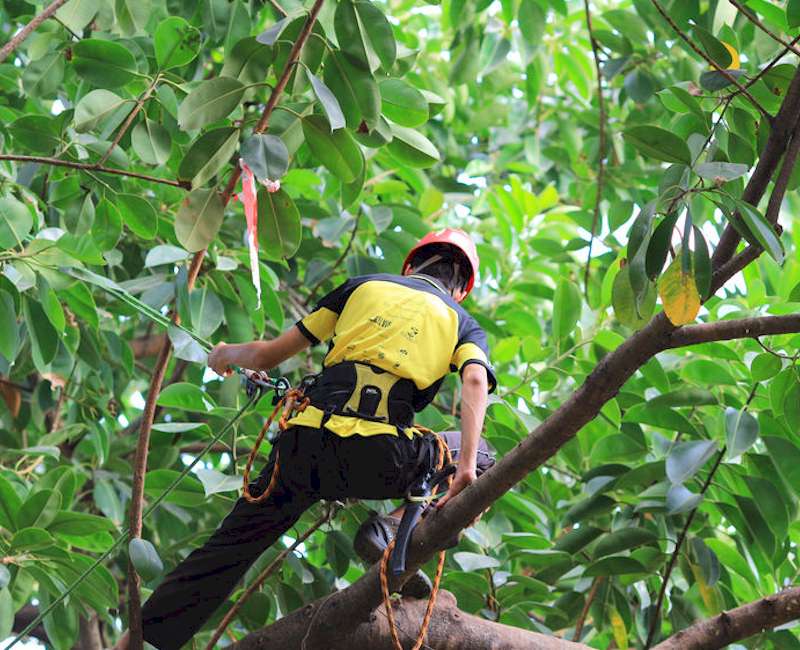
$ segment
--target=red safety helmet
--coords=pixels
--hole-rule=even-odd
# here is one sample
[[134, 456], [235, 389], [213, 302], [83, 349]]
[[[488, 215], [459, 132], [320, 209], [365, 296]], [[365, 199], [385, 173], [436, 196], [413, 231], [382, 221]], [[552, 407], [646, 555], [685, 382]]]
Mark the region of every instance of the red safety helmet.
[[409, 252], [403, 265], [403, 273], [405, 273], [415, 253], [426, 246], [438, 244], [445, 244], [453, 246], [462, 252], [470, 262], [471, 272], [467, 283], [466, 292], [468, 296], [474, 285], [479, 266], [479, 260], [475, 244], [467, 233], [460, 229], [445, 228], [439, 231], [431, 232], [424, 236]]

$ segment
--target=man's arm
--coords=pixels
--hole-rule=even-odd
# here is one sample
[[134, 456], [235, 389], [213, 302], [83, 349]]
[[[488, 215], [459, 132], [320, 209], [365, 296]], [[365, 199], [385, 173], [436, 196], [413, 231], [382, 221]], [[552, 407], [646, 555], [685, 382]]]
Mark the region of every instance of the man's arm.
[[488, 376], [486, 368], [476, 363], [472, 363], [464, 367], [462, 374], [461, 416], [461, 449], [456, 473], [447, 494], [438, 502], [437, 507], [441, 507], [451, 498], [455, 496], [476, 479], [478, 446], [488, 402]]
[[258, 341], [241, 344], [227, 344], [221, 343], [215, 346], [208, 357], [208, 365], [219, 375], [227, 375], [231, 373], [231, 365], [254, 370], [269, 370], [298, 353], [309, 347], [311, 343], [296, 325], [274, 339]]

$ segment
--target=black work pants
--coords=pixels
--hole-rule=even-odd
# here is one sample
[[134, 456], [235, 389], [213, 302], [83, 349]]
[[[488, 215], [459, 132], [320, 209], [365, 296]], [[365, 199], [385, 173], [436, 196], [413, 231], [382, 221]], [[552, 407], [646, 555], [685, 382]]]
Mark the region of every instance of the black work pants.
[[347, 498], [385, 499], [403, 497], [416, 477], [436, 461], [436, 446], [433, 436], [416, 437], [410, 440], [403, 436], [383, 435], [343, 438], [324, 430], [305, 427], [292, 427], [283, 432], [274, 445], [267, 464], [251, 487], [252, 495], [261, 494], [269, 483], [277, 451], [279, 455], [279, 479], [276, 487], [268, 499], [256, 505], [240, 498], [215, 532], [202, 547], [195, 550], [164, 579], [145, 604], [142, 612], [145, 640], [160, 650], [177, 650], [193, 637], [230, 593], [254, 561], [296, 522], [307, 509], [320, 499], [333, 500]]

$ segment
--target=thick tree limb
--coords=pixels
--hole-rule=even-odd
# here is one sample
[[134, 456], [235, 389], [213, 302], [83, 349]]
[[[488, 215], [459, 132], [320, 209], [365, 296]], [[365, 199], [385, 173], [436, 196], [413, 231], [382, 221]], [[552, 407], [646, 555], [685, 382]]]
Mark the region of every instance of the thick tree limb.
[[54, 0], [51, 4], [32, 20], [15, 35], [11, 39], [11, 40], [0, 49], [0, 64], [8, 57], [8, 55], [12, 52], [41, 24], [50, 17], [63, 5], [68, 1], [66, 0]]
[[[458, 609], [455, 597], [450, 592], [441, 591], [429, 627], [424, 647], [444, 650], [589, 650], [588, 646], [506, 625], [499, 624], [464, 612]], [[349, 633], [327, 637], [322, 641], [310, 636], [296, 645], [292, 639], [285, 639], [276, 633], [275, 625], [250, 635], [243, 640], [228, 647], [238, 650], [264, 650], [268, 648], [299, 648], [335, 650], [349, 650], [365, 648], [372, 650], [395, 650], [385, 613], [379, 609], [369, 613], [361, 624]], [[404, 599], [394, 610], [401, 641], [405, 647], [411, 647], [421, 623], [427, 604], [426, 600]], [[310, 621], [313, 615], [309, 612], [307, 617]]]
[[796, 333], [800, 333], [800, 313], [781, 316], [769, 316], [723, 321], [681, 327], [669, 335], [670, 347], [675, 348], [689, 346], [707, 342], [748, 338], [755, 338], [763, 336]]
[[113, 168], [105, 167], [96, 163], [81, 163], [49, 157], [12, 154], [0, 154], [0, 160], [37, 163], [55, 166], [61, 166], [89, 172], [105, 173], [129, 177], [156, 183], [168, 185], [185, 189], [191, 189], [191, 184], [187, 181], [179, 181], [155, 177], [150, 175]]
[[[742, 194], [742, 200], [752, 205], [757, 206], [789, 143], [789, 139], [796, 126], [800, 112], [800, 69], [798, 69], [792, 79], [781, 107], [773, 122], [769, 137], [755, 168]], [[728, 223], [712, 256], [713, 269], [717, 269], [730, 260], [733, 256], [740, 239], [738, 232]]]
[[793, 587], [699, 622], [681, 631], [655, 646], [652, 650], [714, 650], [796, 619], [800, 618], [800, 587]]

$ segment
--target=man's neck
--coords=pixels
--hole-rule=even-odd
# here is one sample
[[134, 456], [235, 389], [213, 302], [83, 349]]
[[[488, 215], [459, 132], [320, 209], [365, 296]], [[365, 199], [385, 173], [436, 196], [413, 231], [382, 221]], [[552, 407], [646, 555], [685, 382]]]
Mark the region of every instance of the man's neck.
[[452, 295], [445, 288], [443, 284], [435, 278], [419, 273], [413, 273], [406, 276], [413, 278], [422, 280], [428, 283], [443, 293], [447, 295]]

